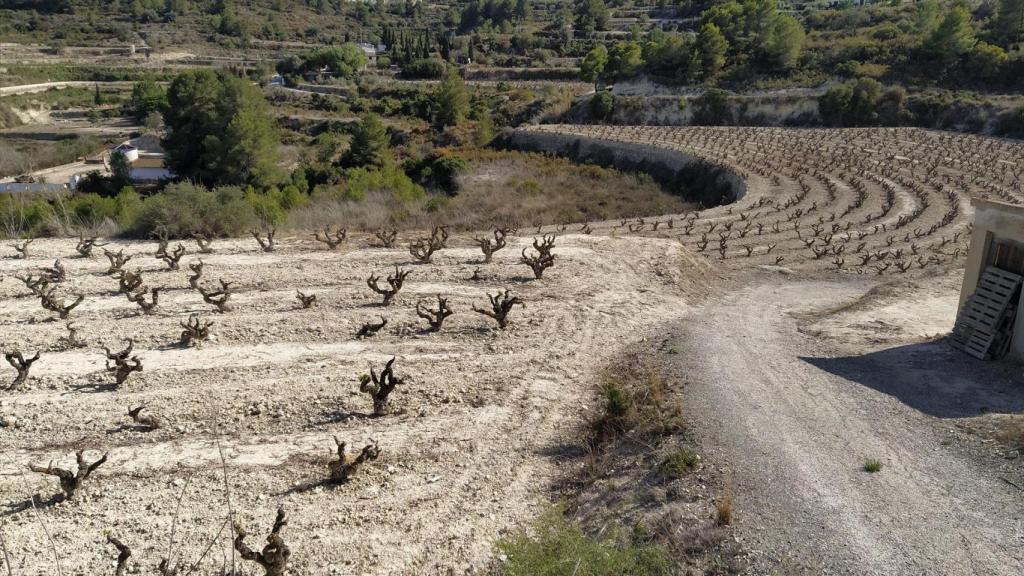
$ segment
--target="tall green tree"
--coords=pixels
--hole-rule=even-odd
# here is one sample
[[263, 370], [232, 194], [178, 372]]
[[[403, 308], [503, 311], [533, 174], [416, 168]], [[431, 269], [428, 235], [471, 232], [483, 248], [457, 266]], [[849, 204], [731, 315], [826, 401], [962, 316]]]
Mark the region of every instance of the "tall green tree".
[[805, 38], [805, 33], [801, 25], [796, 19], [789, 15], [779, 14], [774, 19], [771, 25], [769, 37], [763, 46], [763, 52], [769, 63], [776, 68], [787, 69], [794, 67], [798, 60]]
[[129, 103], [132, 113], [138, 121], [143, 121], [152, 112], [162, 113], [165, 109], [167, 105], [167, 92], [150, 77], [139, 82], [134, 85]]
[[597, 90], [598, 81], [601, 77], [608, 62], [608, 52], [603, 44], [599, 44], [589, 51], [580, 63], [580, 76], [583, 80], [595, 83], [595, 90]]
[[608, 9], [603, 0], [578, 0], [576, 7], [576, 28], [584, 31], [588, 33], [607, 30], [610, 20], [610, 14]]
[[999, 0], [996, 17], [994, 24], [994, 29], [998, 37], [1008, 43], [1018, 42], [1024, 39], [1024, 0]]
[[261, 189], [277, 184], [278, 142], [275, 125], [268, 105], [260, 92], [250, 82], [233, 76], [204, 69], [184, 72], [172, 81], [167, 94], [168, 103], [163, 115], [168, 132], [162, 143], [167, 155], [166, 164], [180, 177], [208, 185], [250, 185]]
[[282, 177], [277, 165], [279, 140], [268, 103], [250, 82], [232, 76], [224, 77], [223, 97], [218, 104], [219, 114], [227, 121], [222, 132], [208, 135], [205, 144], [209, 158], [205, 180], [218, 184], [246, 184], [257, 187], [268, 187], [276, 184]]
[[974, 47], [977, 41], [971, 22], [970, 15], [964, 7], [956, 6], [949, 10], [946, 15], [928, 38], [924, 41], [923, 48], [927, 55], [948, 65], [958, 58], [970, 52]]
[[469, 111], [469, 95], [463, 80], [456, 70], [448, 70], [444, 78], [438, 86], [433, 96], [434, 124], [440, 128], [457, 125], [464, 120]]
[[641, 46], [634, 42], [621, 42], [614, 45], [608, 54], [608, 62], [605, 68], [605, 76], [617, 80], [626, 79], [635, 76], [640, 70], [643, 65]]
[[937, 0], [922, 0], [918, 5], [915, 11], [913, 19], [914, 26], [918, 33], [926, 36], [931, 34], [939, 24], [941, 17], [941, 10], [938, 4]]
[[366, 166], [381, 167], [389, 162], [389, 143], [390, 139], [387, 130], [379, 116], [369, 113], [361, 117], [360, 121], [354, 126], [348, 152], [342, 157], [342, 163], [348, 167], [361, 167]]
[[117, 191], [131, 183], [131, 164], [123, 153], [119, 152], [113, 152], [110, 157], [111, 184], [110, 187], [113, 191]]
[[725, 65], [729, 44], [719, 28], [713, 23], [706, 23], [701, 28], [697, 38], [697, 56], [699, 60], [702, 74], [705, 79], [713, 78], [720, 72]]

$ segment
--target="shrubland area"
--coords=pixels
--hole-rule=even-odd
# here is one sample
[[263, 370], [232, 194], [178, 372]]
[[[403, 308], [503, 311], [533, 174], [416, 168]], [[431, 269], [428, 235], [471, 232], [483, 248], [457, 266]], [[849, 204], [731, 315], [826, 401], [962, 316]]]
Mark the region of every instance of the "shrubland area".
[[[973, 198], [1021, 204], [1024, 121], [1024, 1], [788, 2], [773, 0], [447, 0], [439, 3], [320, 0], [0, 0], [0, 187], [0, 268], [0, 345], [5, 353], [0, 400], [0, 564], [10, 574], [427, 574], [584, 575], [928, 573], [970, 561], [979, 573], [1014, 573], [1024, 562], [1010, 547], [1016, 511], [1024, 428], [1015, 369], [950, 357], [934, 334], [947, 332], [972, 231]], [[171, 179], [143, 181], [114, 146], [126, 141], [162, 154]], [[960, 527], [952, 541], [937, 524]], [[617, 145], [634, 156], [616, 164]]]

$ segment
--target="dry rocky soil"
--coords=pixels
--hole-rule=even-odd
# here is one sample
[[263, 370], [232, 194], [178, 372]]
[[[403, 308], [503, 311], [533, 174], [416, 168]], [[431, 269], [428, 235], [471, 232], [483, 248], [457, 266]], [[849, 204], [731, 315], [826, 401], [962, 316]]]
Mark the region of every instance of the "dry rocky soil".
[[[543, 511], [565, 469], [557, 447], [580, 442], [580, 427], [596, 408], [595, 376], [620, 350], [654, 342], [679, 381], [688, 426], [708, 461], [722, 470], [735, 501], [735, 538], [745, 548], [752, 574], [1020, 574], [1024, 569], [1024, 477], [1015, 447], [993, 441], [983, 431], [996, 418], [1024, 410], [1024, 380], [1019, 366], [976, 361], [950, 349], [940, 337], [952, 327], [970, 230], [972, 196], [1020, 203], [1024, 147], [1014, 142], [915, 130], [815, 130], [542, 126], [535, 130], [684, 150], [735, 170], [747, 183], [747, 194], [733, 205], [652, 219], [521, 229], [490, 264], [481, 264], [470, 235], [455, 234], [429, 265], [413, 264], [405, 247], [381, 248], [367, 235], [354, 234], [338, 251], [329, 251], [304, 234], [280, 238], [278, 250], [264, 254], [251, 239], [216, 241], [213, 254], [198, 255], [192, 242], [177, 272], [153, 257], [154, 243], [119, 242], [148, 285], [163, 287], [155, 314], [145, 316], [119, 293], [102, 254], [79, 259], [72, 240], [36, 240], [24, 260], [5, 247], [0, 267], [0, 345], [40, 354], [26, 389], [0, 392], [0, 523], [15, 575], [56, 574], [90, 574], [113, 573], [114, 554], [105, 537], [113, 533], [133, 548], [133, 573], [150, 574], [166, 556], [198, 574], [215, 574], [240, 561], [230, 553], [228, 515], [247, 528], [251, 545], [262, 544], [279, 504], [288, 511], [293, 574], [483, 574], [495, 565], [494, 541]], [[13, 275], [37, 272], [60, 257], [69, 274], [57, 291], [86, 297], [70, 316], [86, 347], [66, 347], [66, 322], [54, 319]], [[56, 479], [28, 471], [28, 464], [74, 466], [74, 450], [85, 449], [88, 460], [109, 455], [72, 502], [55, 502]], [[372, 418], [370, 396], [359, 392], [359, 376], [393, 358], [402, 383], [392, 395], [392, 413]], [[324, 484], [336, 437], [354, 450], [376, 441], [382, 454], [341, 485]], [[231, 311], [217, 315], [188, 284], [187, 265], [203, 258], [203, 284], [226, 279], [236, 287]], [[118, 388], [104, 368], [103, 346], [118, 348], [130, 337], [145, 368]], [[556, 265], [539, 281], [517, 259], [537, 233], [556, 234]], [[505, 288], [524, 299], [506, 330], [471, 309]], [[371, 272], [383, 277], [397, 265], [412, 271], [391, 307], [365, 286]], [[179, 347], [180, 323], [196, 312], [213, 321], [213, 339], [200, 348]], [[415, 304], [435, 305], [437, 294], [447, 298], [455, 313], [438, 333], [424, 333]], [[157, 431], [136, 428], [126, 412], [140, 404], [164, 421]], [[374, 337], [356, 339], [357, 329], [384, 314], [389, 324]], [[317, 294], [317, 306], [298, 310], [295, 291]], [[866, 459], [881, 461], [879, 473], [864, 472]]]

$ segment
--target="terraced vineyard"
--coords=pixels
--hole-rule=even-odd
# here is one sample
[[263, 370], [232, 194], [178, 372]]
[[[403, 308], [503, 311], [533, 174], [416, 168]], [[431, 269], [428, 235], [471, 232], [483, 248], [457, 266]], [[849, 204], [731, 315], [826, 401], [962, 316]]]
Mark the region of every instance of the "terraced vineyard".
[[1024, 144], [1006, 140], [912, 129], [793, 130], [770, 128], [693, 127], [689, 128], [546, 125], [522, 129], [538, 133], [567, 135], [614, 142], [637, 143], [684, 153], [731, 169], [746, 182], [746, 194], [734, 204], [671, 217], [589, 225], [596, 231], [673, 237], [726, 268], [743, 268], [758, 265], [780, 265], [809, 272], [830, 270], [848, 273], [884, 275], [905, 274], [958, 263], [966, 254], [970, 233], [971, 197], [1019, 203], [1024, 199]]
[[[159, 288], [158, 305], [148, 312], [118, 293], [119, 283], [98, 246], [90, 258], [78, 256], [74, 240], [35, 240], [23, 259], [6, 243], [0, 261], [0, 347], [40, 357], [31, 367], [26, 385], [0, 391], [0, 486], [3, 532], [16, 574], [56, 574], [57, 557], [66, 573], [104, 574], [111, 570], [115, 551], [104, 539], [108, 531], [133, 549], [132, 564], [150, 575], [165, 557], [186, 572], [213, 574], [232, 564], [228, 507], [260, 546], [280, 503], [290, 515], [285, 539], [292, 549], [293, 574], [428, 574], [482, 570], [492, 560], [494, 540], [544, 509], [546, 487], [560, 471], [546, 451], [574, 438], [593, 392], [593, 378], [615, 346], [643, 337], [647, 327], [690, 310], [688, 294], [700, 293], [705, 269], [674, 242], [578, 235], [556, 238], [556, 264], [538, 282], [518, 258], [534, 239], [523, 232], [485, 264], [472, 238], [455, 234], [428, 264], [415, 264], [406, 246], [416, 236], [401, 234], [394, 248], [382, 248], [373, 236], [352, 234], [334, 251], [306, 235], [278, 238], [273, 252], [263, 252], [254, 240], [214, 241], [212, 254], [199, 254], [193, 241], [175, 270], [156, 257], [156, 243], [112, 242], [101, 248], [131, 258], [122, 268], [140, 273], [146, 287]], [[85, 450], [86, 463], [108, 455], [72, 501], [56, 503], [60, 488], [54, 477], [29, 471], [29, 464], [75, 469], [76, 450]], [[80, 294], [85, 299], [61, 321], [15, 276], [36, 279], [59, 258], [66, 278], [50, 285], [68, 306]], [[360, 392], [360, 376], [394, 358], [394, 374], [404, 381], [390, 394], [390, 414], [373, 418], [371, 396]], [[347, 443], [350, 456], [376, 442], [382, 453], [342, 485], [326, 483], [336, 439]], [[119, 386], [105, 368], [104, 346], [117, 353], [130, 337], [142, 368]], [[507, 330], [471, 308], [491, 309], [487, 298], [508, 288], [526, 304], [511, 311]], [[389, 307], [366, 284], [372, 273], [383, 287], [396, 265], [410, 273]], [[224, 279], [233, 293], [223, 314], [188, 283], [201, 259], [203, 275], [195, 282], [211, 295]], [[454, 313], [438, 332], [428, 332], [415, 304], [434, 309], [440, 294]], [[212, 323], [210, 340], [197, 347], [178, 344], [192, 314]], [[356, 337], [362, 326], [382, 318], [389, 322], [374, 335]], [[141, 407], [160, 427], [131, 418], [128, 410]], [[317, 296], [316, 304], [303, 309], [296, 292]], [[3, 362], [0, 377], [7, 388], [16, 374]], [[153, 294], [136, 288], [148, 306]], [[69, 339], [68, 321], [78, 330]]]
[[[14, 365], [32, 364], [20, 376], [3, 365], [0, 399], [0, 532], [18, 575], [109, 572], [114, 560], [108, 534], [133, 547], [133, 564], [148, 575], [164, 560], [184, 573], [229, 573], [241, 560], [233, 554], [231, 522], [249, 529], [253, 546], [268, 532], [279, 504], [290, 514], [286, 535], [294, 574], [475, 574], [494, 568], [494, 541], [543, 509], [559, 470], [559, 451], [577, 442], [595, 395], [596, 374], [624, 348], [658, 333], [662, 349], [693, 365], [680, 378], [711, 391], [712, 407], [687, 418], [718, 415], [731, 425], [766, 416], [797, 431], [811, 419], [795, 398], [817, 407], [820, 393], [858, 399], [836, 413], [871, 415], [859, 407], [886, 396], [809, 366], [802, 357], [833, 354], [818, 335], [796, 344], [789, 311], [805, 311], [808, 291], [824, 310], [883, 281], [942, 272], [948, 280], [962, 263], [970, 235], [971, 197], [986, 197], [1021, 203], [1024, 147], [1007, 141], [913, 130], [813, 130], [567, 126], [539, 126], [525, 130], [675, 150], [725, 167], [745, 182], [744, 196], [730, 205], [656, 218], [550, 224], [508, 235], [506, 247], [484, 260], [477, 234], [455, 234], [435, 251], [415, 231], [402, 234], [391, 248], [366, 232], [315, 242], [308, 233], [280, 238], [272, 250], [250, 239], [214, 241], [212, 254], [188, 241], [179, 252], [152, 243], [111, 241], [92, 250], [73, 240], [41, 240], [4, 248], [0, 266], [0, 343]], [[864, 488], [848, 447], [806, 443], [822, 454], [758, 445], [736, 425], [735, 452], [756, 471], [816, 464], [815, 489], [842, 485], [835, 502], [858, 501]], [[879, 438], [873, 420], [856, 428], [858, 445], [870, 445], [949, 496], [946, 462], [923, 461], [929, 450], [897, 452], [909, 439], [939, 445], [920, 413], [909, 411]], [[793, 270], [798, 279], [776, 274], [695, 309], [714, 288], [717, 268], [733, 274], [756, 268]], [[70, 502], [55, 497], [68, 486], [40, 471], [51, 465], [74, 471], [77, 450], [88, 464], [106, 456]], [[399, 384], [381, 416], [360, 377], [381, 370], [392, 357]], [[894, 540], [892, 559], [911, 552], [914, 567], [931, 563], [941, 530]], [[555, 264], [539, 280], [523, 262], [541, 233], [554, 237]], [[507, 330], [475, 311], [507, 289], [526, 304], [512, 309]], [[714, 516], [709, 500], [679, 500], [679, 526], [696, 526]], [[342, 484], [325, 481], [352, 471], [335, 461], [336, 441], [347, 443], [350, 460], [366, 446], [368, 460]], [[410, 272], [388, 307], [367, 283], [383, 288], [396, 268]], [[426, 311], [441, 297], [454, 312], [438, 331], [427, 330]], [[878, 503], [877, 516], [899, 508], [884, 499], [911, 497], [880, 484], [865, 502]], [[740, 518], [757, 514], [757, 489], [736, 492]], [[836, 428], [832, 413], [811, 410], [816, 416], [808, 438]], [[932, 288], [942, 309], [957, 295], [946, 280]], [[682, 355], [666, 335], [681, 327], [689, 332]], [[887, 562], [869, 546], [848, 561]], [[841, 332], [850, 321], [823, 319], [816, 330]], [[783, 403], [765, 408], [781, 386], [797, 382]], [[777, 518], [779, 539], [804, 522]], [[854, 525], [858, 532], [888, 542], [873, 526]], [[934, 502], [919, 498], [914, 505], [929, 516]], [[755, 381], [765, 392], [739, 401]], [[741, 355], [730, 336], [742, 324]], [[965, 467], [986, 491], [984, 473]], [[941, 522], [966, 521], [950, 512]], [[132, 351], [116, 358], [130, 338]]]

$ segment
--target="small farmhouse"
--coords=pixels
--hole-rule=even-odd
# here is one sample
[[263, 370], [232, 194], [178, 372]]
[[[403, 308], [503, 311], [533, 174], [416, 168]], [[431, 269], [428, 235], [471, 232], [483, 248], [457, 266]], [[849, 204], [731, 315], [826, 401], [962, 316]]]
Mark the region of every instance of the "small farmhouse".
[[974, 199], [975, 219], [960, 298], [960, 309], [951, 339], [953, 345], [978, 358], [998, 359], [1007, 356], [1024, 361], [1024, 321], [1017, 321], [1024, 301], [1021, 288], [1024, 277], [1024, 207], [990, 200]]
[[164, 166], [164, 158], [163, 154], [151, 154], [140, 156], [131, 163], [130, 178], [133, 182], [156, 182], [162, 180], [173, 178], [175, 176]]
[[125, 142], [115, 147], [111, 150], [111, 154], [118, 153], [123, 154], [129, 162], [133, 162], [139, 158], [139, 149], [135, 146], [128, 142]]

